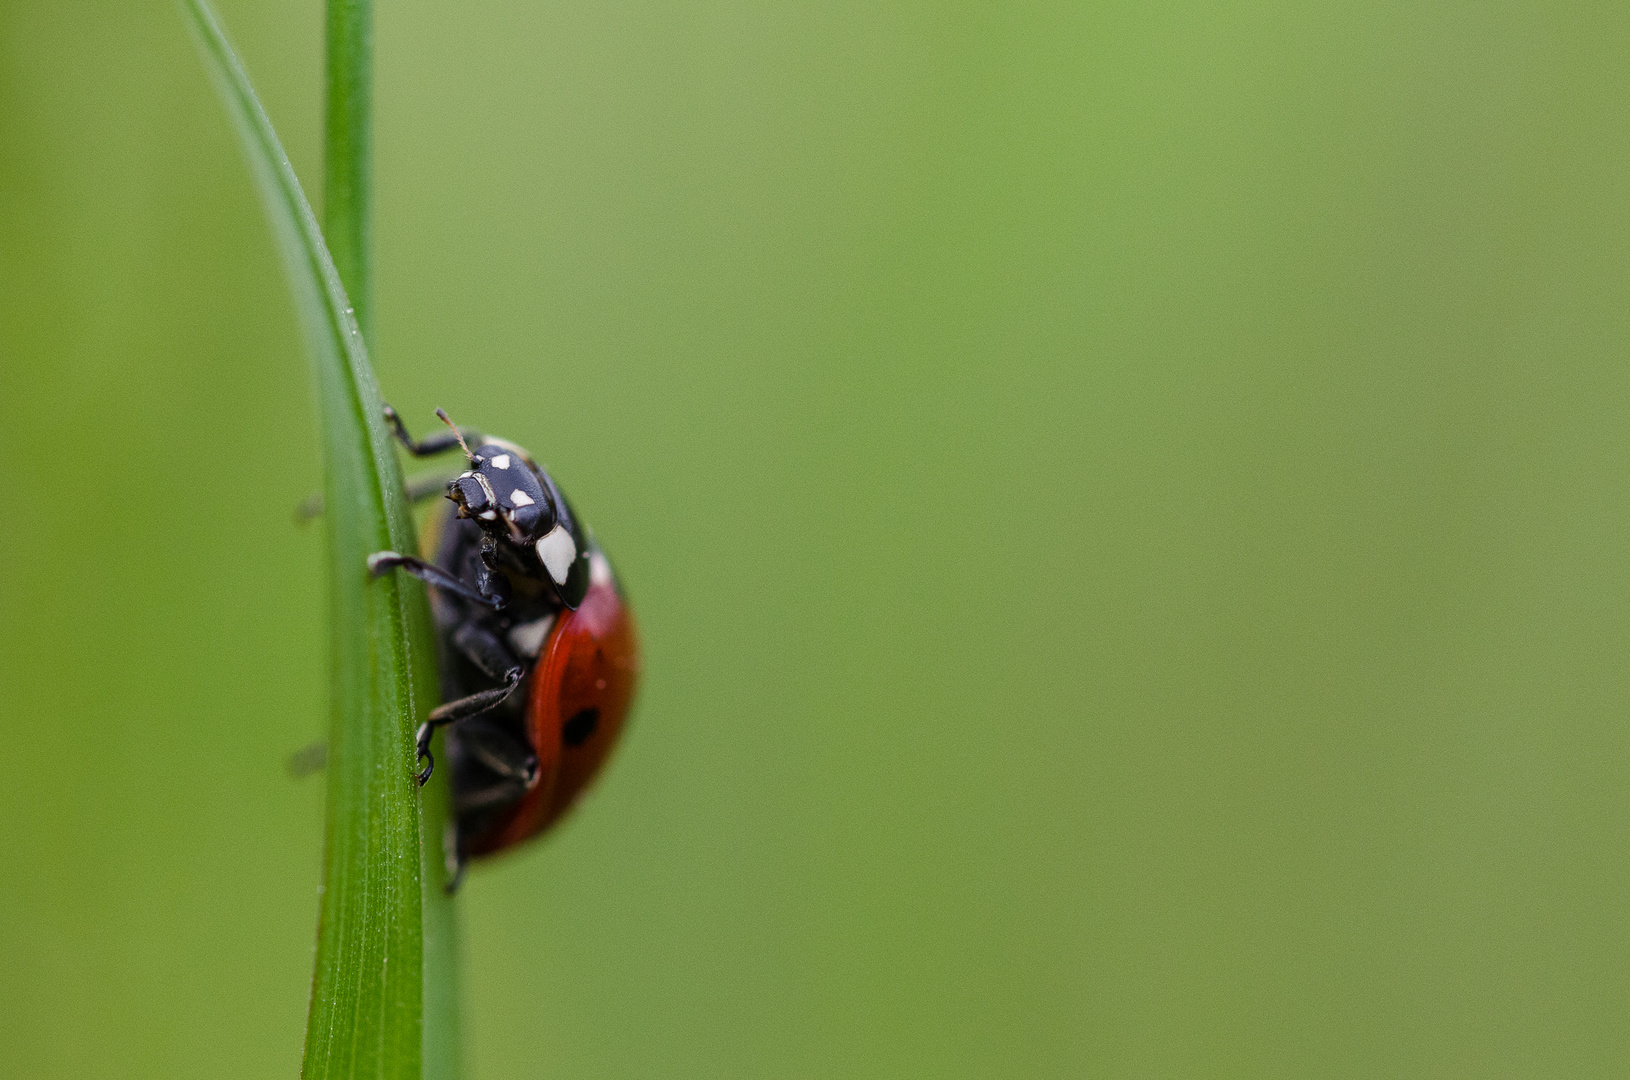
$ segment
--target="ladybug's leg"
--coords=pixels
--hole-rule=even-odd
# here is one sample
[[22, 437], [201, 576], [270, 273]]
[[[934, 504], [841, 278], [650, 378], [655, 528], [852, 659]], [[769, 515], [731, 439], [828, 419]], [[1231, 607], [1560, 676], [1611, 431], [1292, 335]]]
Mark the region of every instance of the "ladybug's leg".
[[418, 758], [426, 763], [418, 775], [418, 781], [421, 786], [428, 781], [434, 770], [435, 760], [429, 746], [435, 730], [483, 712], [501, 703], [521, 682], [522, 676], [518, 671], [500, 687], [475, 693], [437, 707], [418, 728], [416, 739]]
[[474, 693], [443, 704], [431, 711], [416, 733], [418, 756], [427, 763], [419, 775], [419, 784], [426, 783], [434, 770], [434, 758], [429, 747], [435, 729], [484, 712], [505, 700], [524, 679], [524, 668], [498, 636], [489, 629], [472, 620], [461, 624], [452, 636], [452, 644], [485, 674], [504, 685]]
[[451, 818], [445, 823], [443, 846], [448, 879], [444, 889], [446, 895], [451, 896], [456, 892], [463, 880], [466, 864], [458, 839], [458, 831], [456, 820]]
[[432, 456], [458, 447], [460, 432], [469, 442], [478, 442], [480, 434], [470, 429], [438, 433], [416, 442], [408, 432], [398, 414], [390, 404], [384, 404], [383, 411], [386, 421], [391, 424], [396, 438], [409, 453], [417, 457]]
[[476, 762], [493, 775], [488, 782], [477, 783], [471, 791], [461, 789], [458, 794], [457, 809], [462, 812], [512, 800], [519, 797], [537, 781], [539, 766], [537, 756], [530, 748], [498, 724], [484, 718], [472, 718], [458, 728], [459, 745], [466, 760]]
[[505, 582], [502, 576], [486, 571], [484, 567], [478, 573], [477, 587], [473, 587], [441, 568], [416, 557], [403, 555], [390, 551], [380, 551], [367, 556], [367, 565], [373, 576], [379, 576], [393, 568], [399, 568], [427, 583], [494, 610], [501, 609], [507, 600]]
[[507, 600], [510, 580], [499, 569], [501, 558], [498, 542], [490, 534], [482, 533], [480, 557], [475, 566], [476, 585], [484, 595], [501, 595]]
[[327, 763], [328, 749], [326, 741], [318, 740], [307, 745], [289, 755], [286, 761], [286, 770], [293, 779], [302, 779], [324, 769]]
[[[433, 497], [445, 494], [448, 483], [455, 475], [444, 470], [417, 474], [406, 478], [404, 485], [405, 496], [410, 504], [416, 504]], [[296, 507], [295, 518], [297, 523], [303, 524], [322, 515], [324, 511], [324, 497], [322, 492], [312, 492]]]
[[[459, 747], [464, 766], [454, 790], [454, 815], [447, 823], [444, 846], [448, 875], [445, 891], [451, 896], [462, 881], [467, 864], [464, 851], [459, 843], [457, 821], [465, 815], [504, 806], [522, 797], [537, 781], [539, 764], [535, 754], [501, 725], [483, 717], [472, 717], [458, 726]], [[472, 778], [470, 766], [479, 763]]]
[[404, 482], [404, 490], [407, 501], [411, 504], [417, 504], [434, 497], [446, 495], [448, 484], [456, 474], [446, 471], [430, 471], [407, 477]]
[[523, 665], [510, 648], [493, 629], [479, 621], [472, 619], [459, 626], [453, 633], [452, 644], [480, 670], [490, 678], [501, 681], [517, 678], [523, 673]]
[[471, 787], [460, 787], [455, 810], [461, 814], [474, 812], [510, 804], [527, 793], [528, 785], [517, 777], [495, 777], [488, 782]]

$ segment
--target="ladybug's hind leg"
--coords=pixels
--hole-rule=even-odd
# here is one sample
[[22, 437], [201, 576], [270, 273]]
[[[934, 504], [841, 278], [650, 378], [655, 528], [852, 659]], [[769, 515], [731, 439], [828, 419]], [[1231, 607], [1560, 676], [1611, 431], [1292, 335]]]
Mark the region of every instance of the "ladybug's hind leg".
[[539, 764], [536, 754], [501, 724], [487, 717], [471, 717], [457, 727], [454, 764], [458, 774], [454, 784], [454, 816], [449, 820], [444, 844], [449, 878], [445, 889], [450, 895], [459, 887], [467, 864], [467, 854], [460, 841], [461, 829], [473, 815], [478, 818], [499, 811], [523, 797], [538, 782]]
[[454, 791], [454, 810], [460, 817], [498, 810], [522, 797], [539, 781], [539, 761], [533, 750], [499, 723], [486, 718], [473, 718], [457, 728], [458, 776]]
[[456, 796], [461, 810], [481, 808], [508, 800], [500, 794], [499, 789], [514, 789], [510, 798], [516, 798], [536, 782], [539, 768], [538, 758], [529, 746], [517, 738], [502, 724], [489, 719], [473, 717], [458, 728], [458, 744], [464, 761], [479, 764], [491, 777], [483, 777], [474, 784], [470, 794], [462, 792]]

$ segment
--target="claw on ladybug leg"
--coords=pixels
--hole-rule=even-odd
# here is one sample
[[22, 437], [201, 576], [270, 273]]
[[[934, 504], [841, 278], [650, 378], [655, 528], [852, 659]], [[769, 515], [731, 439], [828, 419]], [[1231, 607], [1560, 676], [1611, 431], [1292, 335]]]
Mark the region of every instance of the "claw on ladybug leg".
[[417, 774], [418, 785], [422, 787], [430, 778], [434, 770], [435, 760], [430, 748], [430, 741], [435, 727], [429, 722], [420, 725], [416, 736], [418, 759], [424, 762], [424, 766]]
[[430, 712], [425, 722], [417, 729], [416, 740], [419, 757], [428, 763], [418, 774], [418, 781], [421, 786], [427, 782], [434, 770], [434, 758], [430, 749], [430, 743], [435, 729], [481, 713], [497, 705], [507, 698], [523, 680], [524, 670], [516, 666], [506, 673], [504, 685], [494, 689], [478, 692], [439, 706]]

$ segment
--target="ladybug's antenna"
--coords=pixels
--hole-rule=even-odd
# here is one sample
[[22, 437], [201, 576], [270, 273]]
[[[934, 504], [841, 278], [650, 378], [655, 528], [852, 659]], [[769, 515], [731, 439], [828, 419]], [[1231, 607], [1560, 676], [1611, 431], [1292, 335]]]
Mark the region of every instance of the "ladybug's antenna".
[[448, 415], [442, 408], [438, 407], [435, 411], [436, 416], [452, 430], [459, 444], [470, 463], [475, 464], [476, 460], [466, 443], [461, 431], [450, 419]]

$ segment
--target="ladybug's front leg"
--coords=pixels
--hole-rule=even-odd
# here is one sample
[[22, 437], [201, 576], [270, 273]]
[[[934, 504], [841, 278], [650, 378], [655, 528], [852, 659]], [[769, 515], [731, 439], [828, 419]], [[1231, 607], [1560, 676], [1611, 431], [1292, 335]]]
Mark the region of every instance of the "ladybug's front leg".
[[474, 566], [477, 587], [485, 595], [501, 595], [507, 600], [509, 593], [509, 577], [500, 569], [503, 558], [498, 542], [492, 535], [483, 532], [479, 554]]
[[429, 779], [434, 769], [434, 758], [430, 749], [431, 739], [436, 729], [482, 713], [504, 701], [524, 679], [525, 669], [503, 641], [491, 629], [472, 619], [459, 626], [452, 636], [452, 644], [482, 672], [502, 685], [442, 704], [431, 711], [416, 733], [418, 757], [426, 763], [418, 777], [421, 786]]
[[420, 558], [403, 555], [393, 551], [380, 551], [367, 556], [367, 567], [374, 576], [379, 576], [391, 569], [399, 568], [431, 585], [495, 610], [501, 609], [508, 600], [507, 580], [501, 575], [478, 567], [477, 584], [473, 587], [447, 571]]
[[384, 418], [392, 427], [394, 435], [405, 450], [417, 458], [431, 456], [459, 447], [461, 433], [469, 442], [478, 442], [482, 436], [472, 429], [457, 429], [432, 435], [417, 441], [410, 435], [396, 410], [387, 403], [383, 407]]

